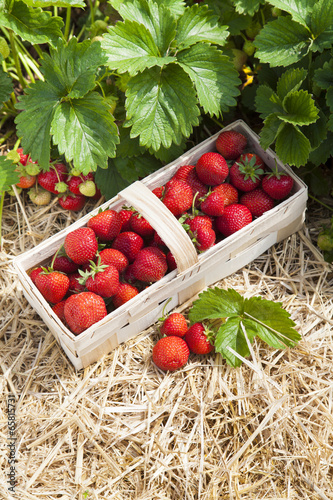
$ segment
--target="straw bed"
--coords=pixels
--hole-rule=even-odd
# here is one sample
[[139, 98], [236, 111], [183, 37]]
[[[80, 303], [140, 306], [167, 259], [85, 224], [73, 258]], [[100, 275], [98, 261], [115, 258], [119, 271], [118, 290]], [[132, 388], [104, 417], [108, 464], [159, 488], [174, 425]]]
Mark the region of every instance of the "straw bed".
[[[54, 203], [48, 207], [35, 208], [22, 195], [6, 199], [3, 216], [0, 268], [1, 288], [0, 302], [1, 382], [1, 460], [0, 498], [11, 499], [6, 485], [8, 469], [6, 440], [8, 436], [6, 394], [16, 397], [16, 495], [20, 500], [127, 499], [147, 500], [302, 499], [333, 499], [333, 319], [333, 267], [326, 263], [316, 246], [316, 237], [323, 224], [328, 224], [330, 215], [314, 204], [309, 211], [304, 229], [276, 245], [249, 265], [218, 283], [221, 288], [233, 288], [246, 297], [257, 296], [280, 302], [290, 314], [303, 338], [296, 348], [283, 351], [275, 350], [260, 341], [253, 342], [251, 355], [239, 369], [230, 368], [218, 354], [201, 357], [192, 355], [184, 368], [173, 373], [162, 373], [151, 361], [152, 348], [159, 336], [157, 323], [84, 370], [76, 372], [57, 342], [25, 299], [11, 265], [12, 258], [72, 223], [94, 207], [91, 203], [79, 214], [66, 213]], [[176, 310], [186, 310], [190, 304], [185, 304]]]

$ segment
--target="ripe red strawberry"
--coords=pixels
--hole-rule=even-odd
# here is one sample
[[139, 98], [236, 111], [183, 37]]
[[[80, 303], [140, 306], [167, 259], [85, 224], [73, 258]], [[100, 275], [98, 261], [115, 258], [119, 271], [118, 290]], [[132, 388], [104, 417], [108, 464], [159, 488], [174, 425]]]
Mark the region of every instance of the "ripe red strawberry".
[[133, 266], [133, 264], [129, 264], [125, 270], [123, 276], [125, 281], [128, 282], [132, 284], [136, 282], [137, 281], [132, 272]]
[[200, 208], [203, 213], [210, 216], [220, 216], [224, 212], [225, 200], [224, 195], [218, 190], [212, 191], [204, 197], [203, 201], [200, 204]]
[[130, 263], [133, 262], [137, 255], [144, 245], [144, 241], [142, 237], [136, 233], [131, 231], [126, 231], [120, 233], [114, 240], [112, 244], [112, 248], [120, 251], [126, 256]]
[[70, 281], [69, 285], [69, 289], [68, 292], [72, 294], [75, 293], [79, 293], [85, 291], [86, 291], [86, 289], [85, 285], [81, 284], [79, 281], [82, 277], [80, 273], [79, 272], [75, 272], [68, 275]]
[[155, 282], [159, 280], [166, 274], [167, 270], [167, 266], [166, 257], [164, 253], [160, 251], [157, 247], [153, 247], [149, 246], [142, 249], [137, 255], [133, 263], [132, 271], [133, 275], [137, 280], [145, 282]]
[[166, 186], [161, 186], [154, 188], [152, 191], [152, 193], [156, 195], [159, 199], [162, 199], [164, 193], [165, 187]]
[[55, 194], [60, 194], [56, 187], [57, 183], [66, 182], [68, 177], [68, 173], [66, 165], [59, 163], [60, 164], [55, 164], [51, 166], [50, 170], [46, 172], [40, 172], [37, 178], [40, 185], [45, 189]]
[[164, 371], [174, 371], [182, 367], [187, 363], [189, 356], [190, 352], [188, 347], [186, 343], [182, 338], [175, 336], [167, 336], [158, 340], [153, 349], [152, 356], [153, 361], [157, 367]]
[[155, 230], [154, 232], [153, 240], [151, 244], [151, 245], [159, 247], [164, 247], [166, 246], [164, 242], [157, 232]]
[[233, 203], [238, 203], [238, 190], [233, 186], [229, 183], [226, 182], [221, 184], [214, 187], [213, 187], [212, 191], [219, 191], [223, 194], [224, 198], [224, 205], [226, 206]]
[[56, 271], [62, 272], [66, 274], [70, 274], [75, 272], [79, 269], [79, 265], [71, 260], [68, 256], [64, 255], [59, 255], [59, 254], [54, 258], [53, 263], [53, 269]]
[[79, 334], [97, 322], [104, 318], [107, 314], [105, 303], [102, 297], [92, 292], [84, 292], [72, 295], [66, 299], [64, 310], [65, 318], [72, 332], [76, 334]]
[[18, 148], [16, 151], [19, 155], [20, 156], [20, 160], [19, 160], [22, 165], [25, 166], [27, 163], [29, 156], [28, 154], [24, 154], [22, 148]]
[[228, 131], [222, 131], [219, 135], [216, 141], [216, 148], [219, 153], [227, 160], [234, 160], [238, 158], [243, 152], [246, 146], [247, 142], [246, 137], [242, 134], [234, 130], [230, 130]]
[[172, 213], [176, 217], [178, 217], [191, 208], [193, 200], [192, 188], [186, 183], [177, 179], [173, 178], [166, 184], [165, 189], [164, 195], [162, 201]]
[[124, 304], [137, 295], [138, 295], [139, 291], [136, 287], [128, 283], [120, 283], [119, 287], [116, 293], [112, 298], [113, 305], [117, 308]]
[[135, 232], [144, 238], [148, 238], [153, 236], [154, 232], [154, 229], [148, 221], [140, 214], [136, 212], [132, 214], [132, 215], [129, 222], [130, 224], [130, 230]]
[[58, 201], [61, 207], [66, 210], [77, 211], [78, 211], [82, 210], [85, 205], [86, 201], [86, 200], [85, 196], [81, 195], [73, 195], [66, 194], [58, 198]]
[[194, 218], [189, 217], [185, 219], [185, 224], [189, 226], [190, 231], [194, 234], [196, 230], [200, 228], [212, 228], [212, 223], [213, 225], [212, 219], [210, 216], [206, 215], [197, 215], [193, 217]]
[[43, 270], [43, 272], [39, 273], [35, 280], [35, 283], [38, 289], [46, 300], [51, 303], [55, 304], [61, 301], [65, 296], [68, 291], [69, 285], [69, 280], [68, 276], [64, 274], [57, 271], [51, 271]]
[[205, 227], [201, 227], [196, 230], [194, 243], [197, 250], [201, 252], [206, 250], [214, 245], [216, 240], [216, 235], [215, 231], [211, 228]]
[[207, 338], [208, 333], [203, 324], [198, 322], [190, 326], [184, 338], [191, 352], [198, 354], [207, 354], [214, 349], [214, 345], [209, 341], [208, 336]]
[[177, 269], [177, 264], [174, 256], [171, 251], [168, 251], [166, 255], [166, 258], [168, 267], [168, 271], [172, 271], [176, 269]]
[[264, 172], [264, 163], [262, 159], [257, 155], [252, 153], [245, 153], [240, 156], [237, 162], [234, 163], [230, 169], [230, 181], [233, 186], [242, 191], [245, 192], [251, 191], [260, 185]]
[[264, 213], [274, 207], [275, 203], [272, 197], [267, 194], [263, 189], [259, 187], [249, 192], [243, 194], [240, 198], [240, 204], [244, 205], [249, 208], [253, 217], [260, 217]]
[[130, 222], [129, 222], [132, 215], [135, 211], [134, 209], [125, 207], [123, 209], [119, 211], [119, 215], [122, 223], [121, 230], [121, 232], [124, 232], [131, 231], [130, 226]]
[[294, 182], [292, 177], [288, 174], [284, 172], [279, 172], [276, 167], [276, 170], [268, 173], [263, 177], [262, 182], [262, 189], [275, 200], [281, 200], [287, 197], [290, 193], [292, 189]]
[[37, 267], [30, 272], [29, 276], [33, 283], [35, 284], [36, 278], [43, 270], [43, 268], [41, 267]]
[[196, 166], [196, 171], [199, 178], [201, 182], [210, 186], [218, 185], [223, 183], [229, 174], [229, 170], [228, 165], [225, 159], [218, 153], [212, 152], [208, 152], [203, 154], [198, 160]]
[[188, 327], [185, 316], [183, 314], [175, 312], [169, 315], [163, 322], [160, 327], [160, 331], [162, 335], [171, 336], [184, 337], [188, 329]]
[[100, 241], [106, 242], [107, 241], [112, 241], [120, 232], [122, 226], [122, 222], [118, 212], [112, 209], [108, 209], [98, 213], [97, 215], [91, 217], [88, 221], [87, 226], [93, 230]]
[[223, 236], [229, 236], [247, 225], [252, 222], [252, 215], [250, 211], [246, 206], [239, 204], [231, 204], [226, 207], [223, 214], [219, 217], [217, 217], [215, 222], [217, 230], [220, 231]]
[[110, 248], [106, 248], [102, 250], [99, 253], [101, 264], [108, 265], [113, 265], [118, 271], [120, 273], [124, 272], [126, 268], [129, 264], [127, 257], [120, 251], [116, 249]]
[[208, 191], [207, 186], [202, 182], [200, 180], [198, 176], [194, 165], [182, 165], [177, 171], [174, 176], [175, 179], [181, 180], [187, 183], [192, 189], [193, 198], [195, 195], [195, 206], [198, 206], [199, 202], [199, 199], [206, 195]]
[[90, 267], [90, 271], [81, 274], [82, 278], [83, 279], [78, 282], [82, 284], [84, 283], [88, 291], [93, 292], [102, 297], [107, 298], [113, 296], [117, 291], [119, 287], [119, 274], [116, 268], [112, 265], [100, 265], [100, 258], [96, 264], [92, 263]]
[[19, 182], [16, 185], [16, 186], [24, 189], [32, 187], [36, 182], [36, 176], [32, 176], [28, 174], [20, 176]]
[[81, 193], [79, 187], [82, 183], [88, 180], [93, 181], [94, 181], [94, 176], [92, 172], [91, 172], [86, 175], [81, 174], [78, 176], [70, 176], [67, 182], [68, 186], [68, 189], [74, 194], [80, 195]]
[[64, 242], [64, 248], [67, 255], [71, 260], [80, 265], [94, 259], [98, 249], [98, 243], [94, 231], [90, 228], [86, 227], [82, 227], [72, 231], [69, 233], [67, 235]]
[[66, 302], [67, 301], [63, 300], [62, 301], [58, 303], [53, 306], [52, 307], [53, 312], [59, 317], [61, 321], [65, 322], [64, 307]]

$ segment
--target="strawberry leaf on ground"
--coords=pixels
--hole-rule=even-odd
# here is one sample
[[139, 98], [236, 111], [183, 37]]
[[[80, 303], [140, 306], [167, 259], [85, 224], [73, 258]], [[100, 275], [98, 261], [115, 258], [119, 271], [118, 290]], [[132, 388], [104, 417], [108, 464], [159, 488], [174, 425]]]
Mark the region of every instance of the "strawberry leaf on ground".
[[256, 335], [270, 346], [279, 349], [295, 346], [302, 337], [294, 328], [295, 324], [291, 319], [290, 314], [283, 308], [281, 303], [267, 300], [258, 297], [244, 298], [233, 289], [224, 290], [216, 287], [202, 292], [189, 311], [189, 318], [191, 323], [208, 321], [210, 328], [216, 328], [216, 320], [219, 319], [223, 322], [218, 324], [215, 339], [215, 347], [231, 366], [239, 366], [242, 362], [240, 358], [228, 349], [230, 348], [243, 357], [250, 354], [247, 340], [244, 331], [251, 343]]

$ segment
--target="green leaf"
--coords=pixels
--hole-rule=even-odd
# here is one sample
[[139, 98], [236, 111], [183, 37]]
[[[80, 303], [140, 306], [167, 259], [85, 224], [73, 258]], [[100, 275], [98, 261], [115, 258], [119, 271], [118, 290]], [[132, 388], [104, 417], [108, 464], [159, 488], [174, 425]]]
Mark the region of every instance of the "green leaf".
[[307, 162], [311, 148], [310, 142], [299, 129], [299, 128], [290, 123], [286, 123], [277, 136], [275, 147], [276, 152], [282, 162], [299, 167], [303, 165]]
[[119, 127], [119, 136], [120, 140], [117, 146], [116, 153], [116, 158], [120, 157], [124, 158], [142, 155], [147, 149], [142, 146], [140, 146], [139, 137], [132, 138], [130, 135], [130, 128]]
[[[248, 345], [241, 325], [242, 319], [239, 317], [233, 317], [228, 319], [226, 323], [222, 325], [219, 329], [215, 339], [215, 350], [220, 353], [229, 365], [233, 367], [237, 367], [241, 365], [242, 361], [228, 349], [230, 347], [239, 354], [244, 357], [248, 356], [250, 353]], [[247, 328], [246, 331], [250, 342], [253, 341], [253, 336], [249, 335]]]
[[179, 53], [178, 57], [178, 61], [180, 65], [189, 76], [193, 82], [196, 88], [200, 104], [206, 113], [219, 116], [222, 111], [227, 111], [229, 107], [235, 106], [237, 102], [235, 98], [240, 93], [238, 88], [241, 82], [238, 77], [238, 73], [231, 62], [216, 47], [203, 43], [192, 46], [186, 50]]
[[84, 96], [96, 86], [96, 69], [107, 61], [103, 56], [99, 42], [91, 43], [89, 39], [79, 44], [74, 36], [67, 45], [59, 38], [56, 49], [51, 49], [50, 56], [46, 54], [44, 55], [41, 68], [47, 82], [59, 91], [59, 95], [67, 98], [78, 98]]
[[317, 38], [327, 30], [330, 33], [332, 33], [333, 16], [333, 0], [317, 0], [314, 5], [311, 20], [310, 26], [313, 36]]
[[60, 101], [60, 95], [48, 82], [37, 81], [31, 87], [26, 89], [26, 94], [22, 96], [16, 105], [16, 109], [23, 110], [15, 119], [18, 136], [22, 137], [22, 145], [24, 150], [30, 152], [33, 161], [37, 161], [42, 168], [48, 168], [50, 159], [50, 132], [51, 124], [56, 107]]
[[[180, 17], [183, 13], [186, 6], [184, 0], [154, 0], [154, 3], [158, 5], [162, 5], [167, 8], [168, 8], [172, 15], [176, 18]], [[114, 8], [120, 12], [123, 6], [127, 6], [128, 3], [130, 5], [134, 2], [131, 0], [109, 0], [109, 2]], [[123, 14], [124, 11], [121, 12], [122, 17], [124, 17]]]
[[272, 89], [266, 85], [260, 85], [257, 90], [255, 99], [256, 109], [259, 114], [260, 112], [260, 117], [264, 119], [268, 117], [272, 113], [280, 113], [284, 111], [280, 100], [276, 93]]
[[282, 306], [282, 303], [265, 300], [260, 297], [253, 297], [249, 299], [245, 299], [244, 310], [244, 315], [248, 318], [257, 322], [257, 335], [269, 345], [275, 348], [281, 349], [287, 346], [293, 348], [301, 338], [301, 336], [294, 328], [295, 322], [291, 320], [290, 315]]
[[[332, 128], [328, 129], [326, 138], [322, 141], [318, 147], [310, 152], [309, 158], [309, 162], [316, 166], [319, 166], [325, 163], [330, 157], [332, 153], [333, 133], [329, 130], [333, 130], [333, 121], [332, 123]], [[333, 115], [330, 115], [330, 118], [333, 118]]]
[[166, 56], [171, 44], [175, 37], [176, 31], [176, 21], [168, 8], [162, 4], [159, 6], [154, 2], [150, 0], [135, 0], [132, 2], [126, 2], [121, 5], [119, 11], [123, 19], [139, 23], [146, 27], [152, 36], [154, 42], [158, 48], [160, 56]]
[[307, 71], [303, 68], [290, 68], [282, 74], [277, 83], [277, 94], [282, 101], [287, 95], [290, 92], [298, 90], [303, 82], [307, 76]]
[[98, 166], [102, 168], [107, 168], [107, 158], [115, 155], [116, 145], [119, 141], [117, 126], [115, 125], [113, 116], [109, 112], [102, 97], [97, 92], [93, 92], [80, 99], [74, 99], [69, 102], [62, 102], [56, 109], [52, 123], [51, 133], [53, 134], [53, 141], [58, 147], [60, 153], [65, 155], [67, 162], [73, 161], [74, 168], [86, 175], [90, 171], [95, 171]]
[[314, 73], [313, 81], [322, 89], [326, 90], [330, 87], [333, 86], [333, 62], [332, 58], [329, 62], [325, 62], [322, 68], [316, 70]]
[[270, 4], [278, 8], [291, 14], [293, 20], [298, 23], [308, 28], [310, 20], [312, 9], [315, 4], [316, 0], [270, 0]]
[[310, 33], [306, 28], [286, 17], [281, 17], [276, 20], [266, 24], [257, 36], [254, 43], [257, 48], [256, 55], [262, 63], [268, 63], [272, 66], [287, 66], [300, 60], [308, 53], [310, 44]]
[[[3, 103], [9, 100], [12, 92], [13, 92], [13, 84], [11, 79], [6, 72], [5, 73], [0, 65], [0, 103]], [[0, 61], [1, 63], [2, 56], [0, 56]]]
[[0, 156], [0, 195], [5, 191], [7, 191], [14, 184], [19, 183], [19, 173], [15, 172], [16, 164], [6, 158], [6, 156]]
[[128, 83], [128, 88], [126, 92], [127, 126], [132, 126], [131, 137], [140, 136], [140, 144], [158, 151], [161, 145], [167, 148], [173, 143], [180, 144], [182, 136], [189, 137], [194, 126], [198, 125], [198, 117], [200, 113], [197, 103], [195, 92], [189, 78], [183, 70], [177, 65], [169, 65], [162, 69], [158, 68], [147, 69], [143, 73], [132, 78]]
[[327, 134], [327, 119], [325, 115], [322, 110], [319, 110], [319, 116], [316, 122], [307, 126], [300, 127], [301, 132], [309, 139], [312, 149], [318, 148], [321, 144], [326, 138]]
[[[186, 149], [186, 145], [187, 143], [186, 138], [183, 138], [180, 145], [172, 144], [168, 149], [162, 146], [156, 151], [152, 150], [154, 149], [149, 149], [149, 153], [155, 157], [156, 159], [165, 164], [167, 164], [177, 159], [181, 155], [183, 154]], [[161, 167], [161, 165], [158, 166]]]
[[109, 158], [108, 165], [108, 169], [97, 169], [94, 176], [95, 181], [102, 194], [105, 196], [106, 200], [113, 198], [119, 192], [130, 184], [128, 181], [126, 181], [118, 171], [116, 167], [114, 158]]
[[308, 125], [315, 122], [317, 120], [319, 111], [315, 105], [314, 101], [312, 97], [307, 91], [303, 90], [291, 92], [290, 91], [283, 101], [283, 106], [285, 110], [285, 114], [280, 114], [278, 115], [280, 119], [289, 123], [301, 125]]
[[233, 289], [226, 290], [216, 287], [205, 290], [199, 294], [199, 298], [194, 302], [189, 312], [188, 316], [191, 323], [201, 322], [207, 319], [211, 319], [235, 317], [243, 314], [244, 308], [244, 299], [238, 292]]
[[187, 48], [196, 43], [201, 42], [206, 42], [220, 45], [224, 45], [229, 34], [227, 30], [227, 26], [222, 26], [218, 23], [219, 19], [213, 12], [209, 11], [206, 5], [198, 6], [200, 5], [196, 4], [186, 9], [183, 16], [179, 20], [177, 28], [177, 33], [176, 37], [177, 45], [181, 49]]
[[25, 3], [19, 0], [16, 0], [13, 4], [10, 12], [0, 11], [0, 25], [12, 30], [15, 34], [20, 36], [24, 40], [29, 42], [32, 44], [39, 44], [48, 43], [54, 46], [56, 45], [58, 38], [63, 36], [61, 30], [63, 26], [63, 22], [61, 18], [56, 16], [52, 16], [52, 13], [47, 11], [43, 11], [39, 8], [28, 7]]
[[32, 7], [39, 7], [44, 8], [48, 7], [53, 6], [60, 8], [69, 8], [71, 7], [84, 8], [86, 7], [86, 3], [82, 0], [24, 0], [24, 3]]
[[160, 52], [149, 30], [143, 25], [135, 21], [118, 22], [115, 26], [110, 27], [107, 33], [103, 36], [102, 47], [107, 58], [107, 63], [110, 69], [117, 70], [121, 73], [128, 72], [131, 76], [136, 74], [154, 66], [162, 66], [174, 61], [174, 57], [161, 57]]
[[259, 9], [262, 2], [259, 0], [234, 0], [234, 3], [236, 11], [240, 14], [249, 14], [247, 15], [253, 16]]
[[281, 121], [278, 117], [277, 113], [272, 113], [264, 120], [264, 124], [260, 132], [260, 143], [261, 147], [265, 150], [275, 141], [278, 134], [280, 130], [283, 125]]

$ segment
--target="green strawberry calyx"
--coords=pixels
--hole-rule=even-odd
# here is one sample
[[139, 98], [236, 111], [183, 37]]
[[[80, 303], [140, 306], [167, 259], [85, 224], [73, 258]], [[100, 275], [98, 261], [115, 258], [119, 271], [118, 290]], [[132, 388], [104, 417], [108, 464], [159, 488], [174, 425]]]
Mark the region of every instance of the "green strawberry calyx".
[[257, 162], [256, 156], [252, 156], [250, 159], [247, 157], [243, 160], [239, 162], [236, 162], [239, 168], [239, 172], [244, 175], [244, 180], [250, 179], [253, 181], [257, 180], [262, 175], [265, 173], [264, 170], [256, 165], [256, 160]]
[[91, 260], [89, 261], [90, 265], [89, 270], [84, 271], [79, 269], [78, 271], [81, 276], [82, 277], [78, 279], [79, 284], [85, 285], [86, 282], [89, 277], [92, 277], [92, 279], [95, 279], [96, 275], [100, 273], [106, 271], [104, 270], [110, 266], [103, 264], [101, 264], [101, 258], [99, 254], [98, 256], [96, 264], [95, 262]]
[[279, 180], [282, 176], [286, 176], [290, 175], [286, 172], [278, 170], [277, 162], [275, 159], [275, 168], [268, 172], [264, 172], [264, 173], [267, 177], [268, 178], [272, 178], [274, 177], [278, 179]]

